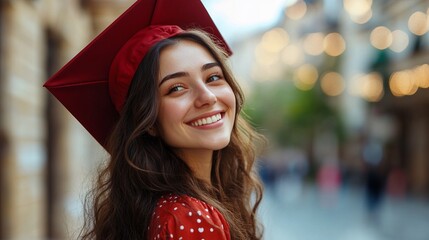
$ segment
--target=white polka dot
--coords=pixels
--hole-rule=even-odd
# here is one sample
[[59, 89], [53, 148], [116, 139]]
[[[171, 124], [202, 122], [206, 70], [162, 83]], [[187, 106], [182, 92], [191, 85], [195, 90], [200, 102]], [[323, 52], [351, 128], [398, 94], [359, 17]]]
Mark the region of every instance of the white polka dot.
[[174, 210], [177, 210], [179, 208], [175, 207]]
[[201, 219], [197, 219], [197, 223], [201, 223]]
[[197, 211], [197, 213], [200, 217], [202, 215], [201, 211]]
[[192, 216], [192, 212], [189, 212], [188, 215], [191, 216]]
[[166, 200], [164, 200], [163, 203], [166, 203]]
[[179, 240], [182, 240], [184, 238], [180, 237], [179, 236]]
[[190, 232], [193, 233], [194, 231], [193, 227], [192, 229], [191, 227]]
[[173, 234], [170, 234], [170, 238], [173, 238]]
[[208, 218], [210, 218], [210, 216], [208, 215], [205, 216]]
[[213, 232], [215, 230], [212, 228], [210, 228], [210, 232]]
[[208, 212], [209, 211], [206, 207], [205, 211]]
[[184, 230], [184, 226], [182, 224], [180, 227], [180, 230]]
[[198, 228], [198, 230], [200, 233], [204, 232], [204, 228]]
[[161, 228], [161, 225], [158, 225], [158, 228]]

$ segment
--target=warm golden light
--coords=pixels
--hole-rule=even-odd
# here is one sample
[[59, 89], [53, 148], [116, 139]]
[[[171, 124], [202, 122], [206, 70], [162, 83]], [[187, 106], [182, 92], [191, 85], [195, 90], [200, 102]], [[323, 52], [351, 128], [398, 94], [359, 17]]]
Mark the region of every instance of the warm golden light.
[[370, 10], [361, 15], [350, 15], [351, 20], [356, 23], [360, 24], [364, 24], [368, 22], [372, 17], [372, 11]]
[[302, 0], [298, 0], [296, 3], [286, 9], [285, 13], [287, 17], [293, 20], [297, 20], [301, 19], [305, 15], [307, 11], [307, 7], [306, 3]]
[[389, 48], [393, 51], [398, 53], [401, 52], [407, 48], [409, 43], [409, 39], [408, 35], [404, 32], [400, 30], [396, 30], [392, 32], [392, 43]]
[[392, 43], [393, 39], [391, 31], [386, 27], [382, 26], [378, 26], [380, 27], [377, 27], [371, 32], [370, 39], [371, 44], [376, 48], [382, 50], [388, 48]]
[[256, 48], [255, 51], [255, 58], [258, 64], [264, 66], [269, 66], [275, 64], [278, 60], [279, 62], [279, 54], [267, 51], [260, 43]]
[[317, 33], [312, 33], [308, 34], [304, 40], [303, 45], [304, 50], [307, 54], [315, 56], [318, 55], [322, 54], [324, 50], [323, 44], [324, 38], [324, 34], [319, 32]]
[[297, 88], [303, 90], [308, 90], [312, 88], [317, 80], [318, 76], [318, 72], [316, 68], [313, 65], [309, 64], [305, 64], [301, 66], [295, 71], [294, 78], [294, 83]]
[[341, 94], [344, 90], [345, 86], [344, 81], [342, 77], [339, 73], [333, 72], [329, 72], [324, 75], [321, 80], [320, 85], [321, 83], [321, 88], [324, 93], [330, 96], [337, 96]]
[[359, 95], [368, 101], [372, 102], [376, 102], [380, 100], [383, 97], [384, 93], [382, 76], [378, 73], [377, 72], [373, 72], [362, 76], [359, 80], [360, 84]]
[[293, 44], [291, 44], [284, 48], [284, 49], [281, 56], [282, 61], [286, 64], [292, 66], [296, 66], [300, 64], [304, 61], [304, 55], [301, 49], [297, 46]]
[[346, 44], [342, 36], [338, 33], [329, 33], [324, 39], [323, 44], [324, 50], [328, 55], [333, 56], [338, 56], [342, 54], [345, 50], [346, 46]]
[[282, 28], [275, 28], [268, 31], [262, 36], [261, 45], [264, 49], [270, 52], [278, 52], [282, 50], [288, 43], [289, 39], [289, 36], [287, 32]]
[[428, 30], [428, 25], [429, 27], [428, 21], [428, 17], [425, 13], [417, 11], [411, 15], [408, 21], [408, 27], [410, 31], [416, 35], [420, 36], [425, 34]]
[[361, 16], [371, 10], [372, 2], [372, 0], [345, 0], [343, 1], [344, 9], [352, 16]]
[[418, 88], [413, 77], [413, 75], [411, 71], [405, 70], [406, 71], [401, 71], [393, 73], [390, 78], [389, 82], [389, 86], [391, 91], [393, 95], [398, 96], [410, 95], [414, 94], [417, 90]]
[[414, 77], [416, 80], [416, 85], [421, 88], [429, 88], [429, 66], [428, 64], [424, 64], [417, 67], [413, 70], [414, 76]]

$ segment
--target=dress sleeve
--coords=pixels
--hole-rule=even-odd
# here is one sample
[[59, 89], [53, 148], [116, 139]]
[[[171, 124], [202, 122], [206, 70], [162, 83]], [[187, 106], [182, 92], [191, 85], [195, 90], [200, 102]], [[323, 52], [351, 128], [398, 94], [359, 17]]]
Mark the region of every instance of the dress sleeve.
[[[221, 214], [213, 207], [199, 200], [185, 196], [177, 196], [172, 195], [165, 197], [161, 198], [152, 216], [152, 218], [148, 233], [148, 239], [153, 240], [175, 239], [184, 240], [230, 240], [229, 226]], [[175, 200], [169, 201], [170, 196]]]

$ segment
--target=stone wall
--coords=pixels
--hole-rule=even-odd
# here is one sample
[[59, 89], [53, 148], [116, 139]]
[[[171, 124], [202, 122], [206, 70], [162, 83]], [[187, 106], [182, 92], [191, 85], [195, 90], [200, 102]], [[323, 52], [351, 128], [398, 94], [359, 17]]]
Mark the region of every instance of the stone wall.
[[42, 86], [46, 79], [80, 51], [91, 39], [130, 5], [132, 1], [87, 1], [69, 0], [12, 0], [1, 1], [0, 82], [0, 180], [1, 187], [0, 204], [0, 239], [69, 239], [76, 235], [82, 223], [82, 202], [99, 162], [107, 158], [107, 154], [59, 102], [52, 97]]
[[44, 148], [45, 134], [45, 128], [43, 120], [44, 102], [44, 91], [40, 86], [45, 78], [44, 69], [44, 57], [43, 30], [37, 13], [27, 2], [19, 1], [12, 1], [3, 6], [2, 21], [2, 50], [2, 91], [0, 95], [1, 113], [1, 129], [6, 137], [8, 144], [8, 149], [3, 157], [1, 166], [5, 187], [2, 191], [4, 219], [2, 232], [7, 237], [23, 238], [28, 237], [40, 238], [44, 236], [45, 225], [43, 220], [46, 216], [44, 179], [46, 160]]

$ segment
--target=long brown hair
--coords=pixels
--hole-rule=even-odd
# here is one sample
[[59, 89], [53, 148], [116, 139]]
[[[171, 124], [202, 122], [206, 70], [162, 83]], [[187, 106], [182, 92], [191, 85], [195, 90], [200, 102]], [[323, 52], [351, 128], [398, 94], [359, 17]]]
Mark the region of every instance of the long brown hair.
[[[81, 233], [82, 239], [146, 239], [150, 217], [160, 196], [166, 193], [186, 194], [204, 201], [215, 207], [222, 213], [229, 224], [232, 239], [248, 240], [261, 238], [262, 231], [256, 219], [256, 211], [262, 198], [262, 187], [253, 168], [256, 156], [255, 143], [264, 139], [253, 130], [240, 114], [244, 96], [227, 63], [227, 56], [206, 33], [198, 30], [190, 30], [171, 38], [160, 41], [151, 48], [139, 66], [129, 90], [128, 96], [115, 129], [111, 135], [108, 150], [111, 154], [110, 161], [99, 173], [97, 184], [87, 197], [85, 225]], [[235, 94], [237, 107], [236, 118], [232, 132], [230, 143], [223, 149], [213, 152], [212, 185], [208, 185], [194, 176], [191, 169], [181, 160], [161, 138], [152, 136], [148, 133], [156, 124], [158, 112], [158, 98], [157, 83], [160, 53], [165, 47], [176, 44], [182, 39], [192, 41], [206, 48], [222, 68], [225, 78]]]

